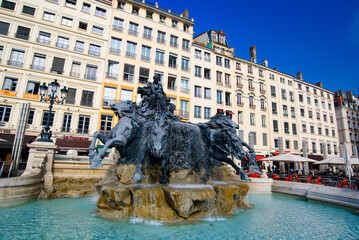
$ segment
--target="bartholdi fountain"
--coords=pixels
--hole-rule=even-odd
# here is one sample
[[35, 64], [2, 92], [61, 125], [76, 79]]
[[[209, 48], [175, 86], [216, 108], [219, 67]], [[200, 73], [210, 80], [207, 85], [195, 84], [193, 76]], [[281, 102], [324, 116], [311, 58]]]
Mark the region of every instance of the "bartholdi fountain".
[[[97, 206], [102, 217], [125, 219], [131, 216], [172, 222], [195, 219], [207, 215], [223, 215], [232, 213], [234, 209], [249, 207], [243, 200], [248, 191], [248, 185], [231, 182], [229, 178], [231, 174], [228, 166], [223, 166], [223, 162], [231, 165], [240, 176], [242, 180], [249, 180], [248, 176], [233, 162], [233, 157], [240, 159], [248, 158], [254, 171], [259, 171], [254, 150], [240, 139], [235, 132], [239, 126], [221, 112], [212, 117], [210, 121], [206, 123], [194, 124], [181, 121], [174, 115], [175, 105], [170, 103], [159, 82], [160, 76], [155, 74], [153, 83], [149, 82], [146, 87], [139, 87], [138, 92], [141, 96], [142, 100], [138, 105], [130, 101], [124, 101], [111, 106], [119, 120], [117, 124], [106, 136], [96, 132], [89, 148], [91, 168], [102, 167], [101, 162], [105, 155], [107, 149], [115, 147], [120, 156], [117, 165], [112, 171], [112, 179], [96, 187], [100, 195]], [[98, 139], [105, 145], [99, 152], [95, 152], [95, 145]], [[248, 148], [248, 152], [242, 148]]]

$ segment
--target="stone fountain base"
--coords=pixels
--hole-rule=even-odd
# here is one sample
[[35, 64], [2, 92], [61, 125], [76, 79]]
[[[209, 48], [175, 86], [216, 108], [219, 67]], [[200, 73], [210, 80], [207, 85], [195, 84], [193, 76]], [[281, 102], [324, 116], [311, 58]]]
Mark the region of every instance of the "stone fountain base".
[[245, 184], [222, 182], [215, 182], [228, 178], [228, 171], [226, 167], [217, 168], [213, 170], [209, 184], [194, 184], [200, 177], [203, 173], [198, 173], [185, 170], [171, 173], [170, 181], [168, 185], [161, 185], [154, 180], [157, 178], [146, 177], [149, 182], [142, 184], [133, 184], [128, 176], [133, 174], [133, 166], [121, 166], [117, 168], [117, 174], [120, 178], [118, 182], [99, 185], [97, 189], [100, 195], [97, 205], [101, 217], [113, 219], [126, 219], [131, 217], [135, 217], [170, 222], [192, 220], [209, 215], [225, 215], [232, 214], [234, 209], [244, 209], [252, 206], [243, 201], [248, 191], [248, 186]]

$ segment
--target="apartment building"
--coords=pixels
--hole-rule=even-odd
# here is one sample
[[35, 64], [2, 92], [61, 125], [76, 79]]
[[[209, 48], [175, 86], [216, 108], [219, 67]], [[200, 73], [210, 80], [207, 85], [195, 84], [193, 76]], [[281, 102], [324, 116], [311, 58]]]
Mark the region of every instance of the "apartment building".
[[359, 146], [359, 98], [353, 95], [352, 91], [348, 91], [344, 95], [342, 90], [338, 90], [340, 91], [334, 93], [335, 103], [335, 110], [338, 129], [339, 136], [339, 140], [340, 144], [346, 143], [349, 150], [350, 155], [355, 158], [358, 158]]
[[[25, 136], [38, 136], [40, 131], [47, 123], [49, 104], [40, 101], [39, 92], [39, 86], [43, 83], [47, 84], [57, 79], [61, 87], [67, 86], [68, 91], [67, 98], [63, 104], [54, 104], [50, 124], [55, 139], [90, 138], [91, 134], [96, 131], [99, 118], [100, 99], [102, 92], [103, 77], [102, 73], [105, 69], [105, 62], [108, 37], [111, 13], [111, 1], [77, 0], [40, 0], [36, 1], [24, 0], [2, 0], [0, 6], [0, 98], [1, 132], [12, 135], [16, 132], [21, 104], [28, 101], [31, 105]], [[57, 142], [61, 149], [61, 144]]]
[[160, 74], [163, 88], [172, 103], [176, 105], [176, 114], [183, 120], [188, 120], [190, 117], [190, 91], [189, 87], [190, 77], [190, 63], [191, 55], [190, 51], [191, 47], [194, 21], [189, 18], [187, 9], [180, 14], [152, 3], [143, 1], [120, 0], [112, 2], [111, 28], [109, 34], [109, 45], [106, 51], [106, 65], [103, 88], [100, 114], [101, 119], [99, 129], [103, 132], [110, 131], [113, 120], [113, 111], [109, 108], [110, 104], [118, 100], [129, 100], [139, 103], [142, 97], [137, 93], [138, 88], [146, 85], [148, 81], [152, 81], [153, 74]]

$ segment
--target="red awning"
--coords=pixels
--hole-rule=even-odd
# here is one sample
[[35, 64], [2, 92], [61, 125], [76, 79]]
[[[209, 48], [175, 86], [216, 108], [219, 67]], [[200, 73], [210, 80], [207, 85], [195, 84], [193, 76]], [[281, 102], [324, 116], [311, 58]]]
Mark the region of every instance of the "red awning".
[[260, 160], [267, 158], [265, 156], [261, 155], [257, 155], [256, 157], [257, 161], [262, 161]]
[[226, 114], [228, 114], [233, 115], [234, 113], [232, 111], [228, 110], [227, 109]]
[[275, 152], [271, 153], [275, 156], [279, 155], [279, 153]]

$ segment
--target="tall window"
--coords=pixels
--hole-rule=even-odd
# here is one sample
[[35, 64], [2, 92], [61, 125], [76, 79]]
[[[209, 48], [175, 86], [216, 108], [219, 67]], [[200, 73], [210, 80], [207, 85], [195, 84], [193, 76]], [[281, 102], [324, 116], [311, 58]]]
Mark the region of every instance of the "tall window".
[[125, 89], [121, 89], [121, 93], [120, 100], [123, 101], [128, 101], [126, 100], [132, 101], [132, 99], [133, 91], [131, 90]]
[[112, 87], [105, 86], [104, 88], [103, 99], [103, 107], [109, 107], [113, 104], [115, 103], [116, 93], [116, 88]]
[[4, 90], [11, 91], [16, 91], [16, 87], [18, 82], [18, 79], [17, 78], [9, 77], [5, 77], [3, 87], [2, 89]]
[[288, 117], [288, 109], [287, 105], [283, 105], [283, 116]]
[[90, 120], [90, 116], [88, 116], [80, 115], [79, 118], [77, 133], [84, 134], [88, 134], [89, 132]]
[[183, 39], [182, 42], [182, 49], [188, 51], [189, 50], [189, 46], [190, 42], [189, 40]]
[[115, 17], [113, 21], [112, 29], [118, 31], [122, 32], [123, 30], [123, 25], [124, 21], [125, 20], [121, 19]]
[[75, 44], [75, 46], [74, 50], [78, 52], [83, 52], [84, 50], [84, 42], [83, 41], [79, 41], [77, 40]]
[[69, 46], [69, 38], [60, 36], [59, 35], [57, 41], [56, 45], [57, 47], [67, 49]]
[[82, 11], [86, 12], [90, 12], [91, 4], [85, 3], [83, 3], [82, 10]]
[[74, 88], [68, 88], [68, 91], [66, 101], [67, 104], [75, 104], [76, 96], [76, 91], [78, 91]]
[[216, 74], [216, 80], [218, 84], [222, 84], [222, 72], [217, 71]]
[[76, 0], [66, 0], [65, 3], [65, 5], [71, 7], [75, 7], [76, 5]]
[[195, 76], [197, 77], [201, 77], [201, 70], [202, 68], [198, 66], [195, 66]]
[[137, 45], [136, 43], [128, 42], [127, 43], [126, 56], [132, 58], [136, 58], [136, 49]]
[[0, 122], [9, 122], [9, 120], [11, 112], [11, 107], [7, 106], [0, 106]]
[[146, 46], [142, 46], [141, 60], [149, 62], [150, 60], [150, 56], [151, 48]]
[[168, 76], [167, 88], [171, 90], [176, 90], [176, 77], [174, 76]]
[[140, 66], [139, 75], [139, 83], [146, 84], [148, 82], [149, 76], [149, 69], [141, 67]]
[[133, 35], [137, 36], [138, 34], [138, 24], [130, 22], [129, 25], [128, 33], [132, 35]]
[[230, 74], [225, 74], [225, 86], [227, 87], [231, 87]]
[[278, 132], [278, 121], [277, 120], [273, 120], [273, 130], [274, 132]]
[[242, 105], [243, 103], [242, 98], [242, 94], [241, 93], [237, 93], [237, 105]]
[[177, 49], [178, 45], [178, 37], [171, 35], [170, 38], [170, 44], [172, 47], [176, 47]]
[[229, 59], [225, 59], [224, 64], [224, 65], [226, 68], [230, 68], [230, 60]]
[[177, 55], [171, 54], [169, 56], [169, 67], [173, 68], [177, 68]]
[[3, 0], [1, 4], [1, 7], [4, 8], [11, 10], [14, 10], [16, 3], [11, 1], [5, 0]]
[[222, 57], [218, 57], [217, 55], [216, 59], [216, 63], [218, 66], [222, 66]]
[[118, 78], [119, 66], [119, 62], [109, 61], [108, 62], [107, 72], [106, 76], [109, 78], [117, 79]]
[[164, 32], [158, 31], [157, 36], [157, 42], [162, 43], [164, 44], [165, 42], [165, 36], [166, 34]]
[[112, 115], [106, 115], [102, 114], [101, 116], [100, 131], [101, 133], [106, 135], [110, 132], [112, 127], [113, 117]]
[[22, 67], [23, 63], [24, 51], [22, 50], [16, 49], [12, 49], [11, 55], [10, 57], [10, 61], [9, 59], [8, 64], [13, 66]]
[[195, 97], [199, 97], [200, 99], [201, 95], [201, 89], [203, 89], [199, 86], [195, 86], [195, 91], [194, 95]]
[[97, 69], [98, 67], [94, 65], [87, 64], [86, 66], [85, 79], [92, 80], [96, 80], [97, 76]]
[[133, 82], [134, 78], [135, 66], [127, 64], [125, 64], [124, 67], [124, 72], [123, 79], [124, 81], [128, 81]]
[[277, 104], [274, 102], [272, 102], [272, 114], [276, 115], [277, 113]]
[[[29, 112], [27, 123], [28, 125], [32, 125], [33, 123], [33, 122], [35, 111], [34, 109], [30, 109]], [[0, 110], [1, 112], [1, 108], [0, 106]]]
[[223, 95], [222, 97], [223, 93], [224, 92], [217, 90], [217, 91], [217, 104], [223, 104]]
[[204, 98], [207, 99], [211, 99], [211, 89], [209, 88], [204, 88]]
[[276, 97], [276, 91], [275, 86], [271, 86], [271, 95], [272, 97]]
[[251, 126], [255, 126], [255, 114], [254, 113], [250, 113], [250, 124]]
[[189, 80], [187, 79], [181, 78], [181, 92], [185, 92], [188, 93], [189, 91]]
[[50, 44], [50, 40], [51, 34], [47, 32], [40, 31], [37, 40], [38, 43], [47, 44], [47, 45]]
[[289, 134], [289, 123], [288, 122], [284, 122], [284, 133]]
[[267, 146], [267, 133], [263, 133], [263, 146]]
[[81, 101], [80, 105], [85, 106], [92, 107], [93, 103], [93, 100], [94, 92], [92, 91], [83, 90], [82, 93]]
[[119, 49], [121, 49], [121, 45], [122, 41], [121, 39], [116, 39], [118, 38], [111, 37], [110, 47], [109, 51], [112, 53], [116, 54], [120, 54], [121, 50]]
[[188, 101], [184, 100], [180, 100], [180, 117], [184, 118], [188, 118], [189, 117], [188, 112]]
[[156, 64], [164, 65], [164, 52], [159, 50], [156, 50], [156, 61], [155, 59]]
[[63, 119], [62, 130], [61, 128], [62, 132], [70, 132], [71, 128], [70, 130], [71, 126], [72, 114], [68, 113], [65, 113]]
[[4, 22], [0, 21], [0, 34], [3, 35], [8, 35], [9, 25], [11, 24]]
[[38, 82], [29, 80], [27, 85], [26, 92], [26, 93], [31, 94], [37, 95], [39, 92], [40, 83]]
[[194, 106], [194, 117], [197, 118], [201, 118], [201, 107], [199, 106]]
[[63, 24], [68, 26], [72, 26], [73, 20], [72, 18], [64, 17], [62, 17], [61, 22]]
[[266, 116], [264, 115], [261, 116], [262, 127], [266, 127]]
[[243, 124], [243, 112], [242, 111], [238, 111], [238, 124]]
[[80, 76], [80, 74], [81, 62], [75, 61], [74, 61], [72, 63], [71, 69], [70, 76], [77, 78], [81, 77]]
[[147, 27], [144, 27], [143, 38], [151, 40], [152, 38], [152, 29]]
[[[44, 126], [48, 125], [47, 124], [48, 119], [49, 111], [43, 111], [42, 121], [42, 125]], [[53, 126], [53, 124], [55, 112], [51, 112], [49, 124], [49, 126]]]
[[31, 68], [35, 70], [44, 71], [44, 70], [46, 55], [37, 53], [35, 53], [34, 56], [33, 61], [31, 67]]
[[100, 56], [101, 48], [102, 47], [97, 45], [91, 44], [90, 43], [89, 48], [88, 54], [96, 56]]
[[253, 96], [249, 96], [249, 104], [250, 108], [254, 108], [255, 107], [254, 102], [254, 97]]
[[189, 59], [187, 58], [183, 58], [182, 56], [182, 64], [181, 69], [185, 71], [189, 71]]
[[210, 119], [211, 115], [211, 108], [205, 107], [204, 108], [204, 119]]

